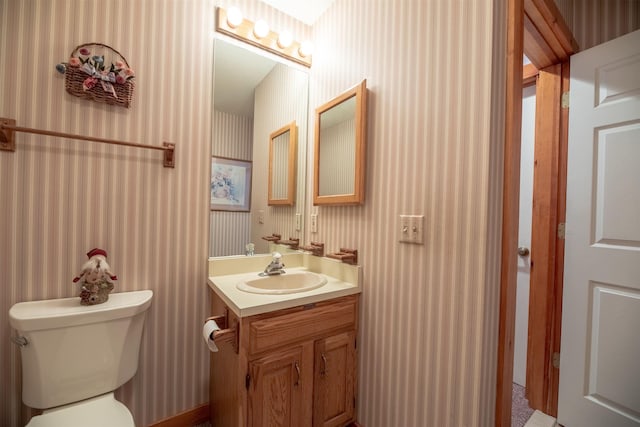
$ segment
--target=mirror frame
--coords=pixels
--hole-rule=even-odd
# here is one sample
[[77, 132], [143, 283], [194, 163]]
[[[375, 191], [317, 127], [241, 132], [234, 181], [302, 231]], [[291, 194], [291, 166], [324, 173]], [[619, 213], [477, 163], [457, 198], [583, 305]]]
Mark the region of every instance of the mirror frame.
[[[315, 118], [314, 170], [314, 186], [313, 205], [359, 205], [364, 203], [365, 187], [365, 157], [367, 121], [367, 97], [366, 78], [360, 83], [316, 109]], [[355, 112], [355, 141], [354, 190], [353, 194], [319, 195], [320, 184], [319, 180], [320, 174], [320, 140], [321, 114], [346, 101], [354, 96], [356, 101]]]
[[[295, 202], [297, 163], [297, 128], [295, 120], [293, 122], [275, 131], [270, 134], [269, 149], [268, 184], [268, 206], [293, 206]], [[285, 198], [275, 199], [273, 193], [273, 184], [275, 180], [274, 173], [274, 149], [275, 141], [277, 137], [286, 133], [289, 132], [289, 136], [287, 168], [287, 194]]]

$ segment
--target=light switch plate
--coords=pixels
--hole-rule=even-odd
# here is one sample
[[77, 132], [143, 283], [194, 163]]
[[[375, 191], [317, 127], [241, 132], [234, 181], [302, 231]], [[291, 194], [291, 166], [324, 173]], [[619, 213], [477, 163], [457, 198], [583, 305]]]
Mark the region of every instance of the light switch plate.
[[424, 215], [400, 215], [399, 226], [399, 241], [404, 243], [423, 244], [424, 242]]
[[317, 230], [318, 223], [317, 225], [318, 218], [318, 214], [316, 213], [310, 215], [310, 231], [311, 233], [315, 233], [319, 232]]

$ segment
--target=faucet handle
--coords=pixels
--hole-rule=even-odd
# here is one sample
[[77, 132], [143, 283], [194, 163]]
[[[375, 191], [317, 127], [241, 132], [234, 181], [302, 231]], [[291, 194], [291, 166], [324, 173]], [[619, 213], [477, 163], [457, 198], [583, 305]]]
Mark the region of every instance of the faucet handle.
[[282, 256], [279, 252], [273, 252], [272, 254], [272, 258], [274, 262], [279, 262], [281, 260]]

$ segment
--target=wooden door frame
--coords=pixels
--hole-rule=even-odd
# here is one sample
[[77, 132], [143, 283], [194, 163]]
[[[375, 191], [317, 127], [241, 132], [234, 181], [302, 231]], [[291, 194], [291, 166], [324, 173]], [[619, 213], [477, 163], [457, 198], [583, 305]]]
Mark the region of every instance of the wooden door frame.
[[564, 263], [563, 240], [558, 238], [558, 221], [564, 221], [566, 183], [567, 109], [560, 109], [562, 92], [568, 90], [568, 57], [577, 50], [577, 44], [552, 0], [508, 0], [507, 15], [507, 59], [502, 227], [498, 359], [496, 392], [495, 425], [499, 427], [511, 426], [511, 417], [517, 268], [516, 255], [518, 243], [522, 96], [523, 80], [528, 76], [523, 74], [523, 55], [525, 51], [536, 67], [543, 70], [544, 78], [535, 90], [541, 94], [539, 108], [552, 114], [547, 113], [536, 119], [536, 153], [534, 179], [534, 203], [544, 203], [544, 209], [534, 209], [532, 221], [540, 238], [532, 240], [531, 254], [540, 261], [532, 274], [529, 324], [542, 325], [540, 333], [528, 334], [528, 354], [534, 354], [527, 368], [527, 379], [534, 378], [528, 397], [532, 406], [554, 416], [557, 412], [558, 369], [553, 367], [553, 352], [559, 352], [561, 320], [562, 282]]

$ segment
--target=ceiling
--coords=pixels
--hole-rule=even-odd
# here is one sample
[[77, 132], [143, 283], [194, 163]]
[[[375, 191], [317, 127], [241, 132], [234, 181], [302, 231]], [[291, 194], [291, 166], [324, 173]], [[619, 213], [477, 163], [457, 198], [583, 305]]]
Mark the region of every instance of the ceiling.
[[308, 25], [313, 25], [317, 19], [321, 16], [334, 1], [335, 0], [261, 0], [265, 3], [284, 13], [297, 19]]

